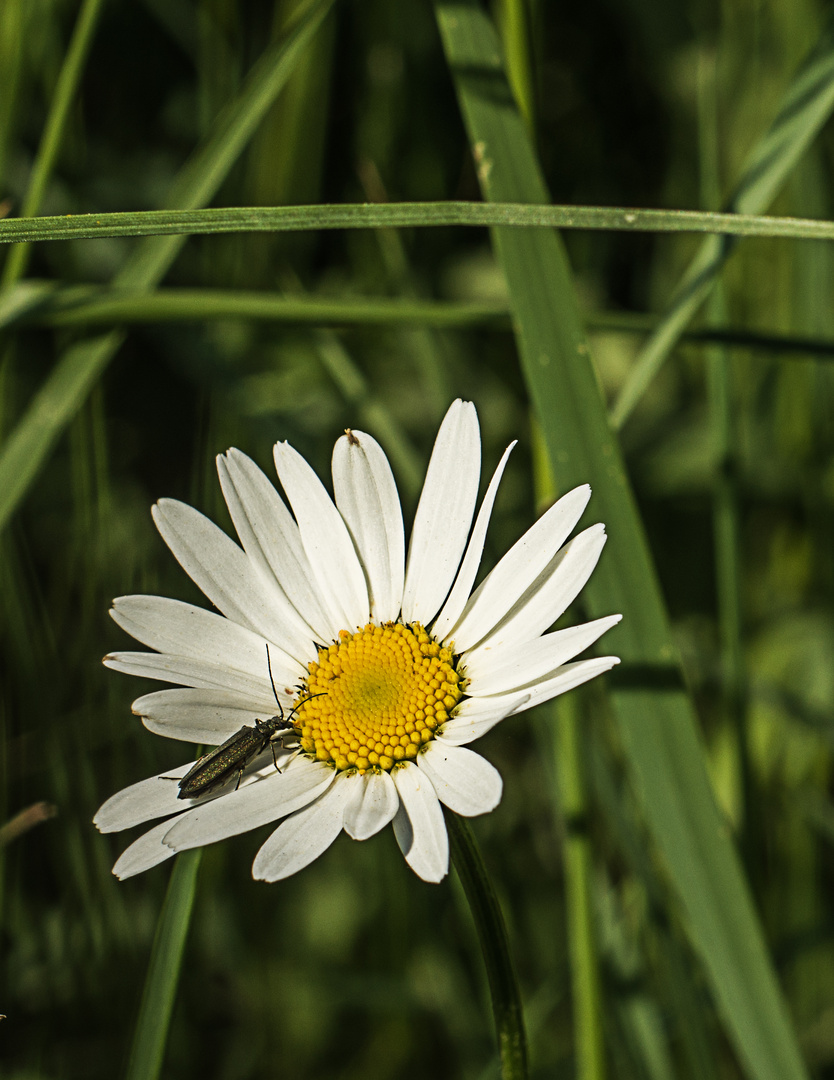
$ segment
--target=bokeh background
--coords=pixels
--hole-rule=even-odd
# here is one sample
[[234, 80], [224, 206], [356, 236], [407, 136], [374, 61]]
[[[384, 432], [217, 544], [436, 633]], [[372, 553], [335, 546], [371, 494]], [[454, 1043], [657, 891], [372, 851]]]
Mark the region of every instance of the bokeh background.
[[[271, 472], [271, 444], [286, 438], [326, 477], [333, 442], [348, 425], [373, 433], [390, 453], [410, 522], [436, 428], [451, 400], [461, 395], [478, 405], [487, 471], [516, 437], [484, 555], [486, 568], [535, 520], [539, 469], [531, 409], [511, 330], [506, 289], [485, 229], [430, 228], [188, 238], [160, 287], [192, 290], [190, 313], [137, 304], [112, 317], [127, 333], [0, 535], [0, 821], [44, 801], [56, 815], [6, 840], [0, 856], [0, 1067], [8, 1080], [109, 1079], [124, 1072], [170, 863], [122, 884], [109, 869], [131, 836], [99, 836], [90, 823], [97, 806], [120, 787], [189, 758], [190, 750], [145, 732], [129, 703], [152, 686], [104, 670], [101, 655], [131, 645], [106, 614], [112, 597], [142, 591], [201, 601], [155, 532], [148, 509], [162, 495], [187, 500], [229, 529], [213, 457], [234, 444]], [[810, 1076], [834, 1078], [834, 804], [831, 800], [834, 667], [834, 248], [824, 242], [746, 239], [725, 267], [718, 300], [692, 324], [621, 430], [620, 439], [698, 713], [715, 796], [735, 837]], [[215, 845], [203, 857], [163, 1075], [183, 1079], [497, 1077], [487, 986], [469, 913], [456, 878], [426, 886], [404, 864], [390, 830], [361, 845], [343, 836], [316, 864], [280, 886], [253, 883], [249, 865], [268, 830]], [[507, 41], [519, 11], [526, 17], [528, 117], [554, 203], [717, 210], [733, 188], [745, 157], [767, 129], [804, 58], [824, 32], [829, 6], [817, 0], [593, 0], [570, 6], [533, 1], [490, 9]], [[480, 199], [478, 182], [431, 4], [339, 0], [212, 198], [212, 206]], [[96, 7], [91, 38], [38, 214], [156, 209], [263, 52], [286, 32], [296, 0], [110, 0]], [[723, 1080], [744, 1075], [648, 834], [602, 689], [592, 686], [566, 707], [579, 712], [608, 1075], [623, 1080]], [[506, 779], [502, 806], [473, 825], [501, 897], [525, 1002], [533, 1077], [577, 1076], [558, 776], [550, 710], [502, 723], [480, 746]], [[101, 328], [83, 303], [106, 292], [138, 241], [102, 238], [35, 244], [0, 298], [0, 436], [7, 440], [61, 354]], [[689, 236], [575, 231], [564, 234], [602, 390], [612, 402], [698, 244]], [[6, 216], [19, 215], [79, 11], [78, 0], [5, 0], [0, 7], [0, 196]], [[775, 213], [831, 218], [834, 130], [827, 123], [794, 167], [771, 208]], [[10, 310], [24, 280], [50, 302]], [[295, 302], [295, 312], [246, 308], [247, 296]], [[310, 300], [352, 303], [350, 314], [301, 309]], [[731, 422], [716, 436], [723, 400]], [[403, 305], [379, 314], [377, 299]]]

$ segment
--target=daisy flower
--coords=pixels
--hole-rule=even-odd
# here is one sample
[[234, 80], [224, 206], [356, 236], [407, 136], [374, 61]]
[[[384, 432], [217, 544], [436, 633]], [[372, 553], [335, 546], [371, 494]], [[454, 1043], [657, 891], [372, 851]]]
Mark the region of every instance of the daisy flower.
[[133, 785], [104, 802], [94, 822], [105, 833], [163, 819], [125, 850], [113, 868], [120, 879], [135, 875], [181, 851], [281, 821], [254, 858], [253, 877], [273, 882], [295, 873], [321, 855], [342, 831], [362, 841], [390, 823], [407, 862], [423, 880], [438, 882], [448, 872], [448, 838], [441, 804], [463, 817], [485, 814], [500, 802], [503, 781], [495, 768], [467, 746], [507, 717], [546, 701], [613, 667], [617, 657], [572, 660], [619, 620], [619, 614], [546, 634], [589, 578], [606, 540], [603, 525], [593, 525], [566, 543], [591, 497], [587, 484], [566, 494], [529, 529], [473, 592], [490, 514], [512, 445], [506, 449], [475, 515], [480, 477], [480, 433], [474, 405], [457, 400], [440, 426], [421, 495], [407, 555], [400, 502], [389, 463], [378, 443], [367, 434], [349, 430], [335, 445], [332, 461], [334, 500], [302, 456], [285, 442], [274, 446], [275, 467], [292, 513], [261, 469], [235, 448], [217, 458], [220, 483], [241, 547], [196, 509], [165, 498], [153, 508], [154, 520], [167, 546], [220, 614], [169, 598], [137, 595], [115, 599], [111, 615], [124, 630], [153, 651], [113, 652], [103, 662], [119, 671], [178, 685], [136, 699], [132, 707], [151, 731], [177, 740], [221, 746], [221, 750]]

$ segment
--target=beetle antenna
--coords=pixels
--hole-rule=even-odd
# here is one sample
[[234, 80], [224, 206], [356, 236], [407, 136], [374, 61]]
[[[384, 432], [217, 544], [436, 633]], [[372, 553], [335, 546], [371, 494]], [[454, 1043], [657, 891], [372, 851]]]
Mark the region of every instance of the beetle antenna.
[[297, 703], [292, 709], [288, 715], [288, 720], [290, 720], [295, 713], [302, 705], [315, 698], [322, 696], [327, 696], [326, 692], [310, 695], [309, 695]]
[[275, 699], [281, 711], [281, 715], [283, 719], [283, 709], [279, 700], [275, 686], [273, 676], [271, 669], [271, 663], [268, 642], [266, 645], [266, 650], [268, 669], [270, 681]]

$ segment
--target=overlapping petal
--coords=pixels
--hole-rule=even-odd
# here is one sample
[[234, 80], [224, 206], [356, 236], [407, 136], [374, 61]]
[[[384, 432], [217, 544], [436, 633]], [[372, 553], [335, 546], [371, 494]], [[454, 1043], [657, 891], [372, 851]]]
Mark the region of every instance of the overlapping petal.
[[481, 815], [494, 809], [500, 801], [502, 792], [502, 780], [497, 770], [480, 755], [461, 747], [433, 740], [417, 758], [418, 766], [427, 774], [440, 801], [454, 812], [467, 817]]
[[100, 807], [93, 820], [97, 828], [104, 833], [123, 830], [159, 817], [183, 811], [193, 804], [193, 800], [178, 800], [178, 781], [196, 762], [191, 762], [185, 765], [172, 768], [163, 776], [154, 776], [131, 785], [112, 796]]
[[557, 669], [590, 646], [604, 633], [620, 621], [621, 616], [615, 615], [547, 634], [533, 641], [525, 641], [513, 646], [497, 647], [490, 642], [467, 653], [464, 662], [464, 673], [469, 681], [467, 692], [472, 696], [478, 698], [520, 689], [541, 681], [556, 673]]
[[259, 573], [244, 551], [210, 520], [193, 508], [176, 500], [162, 498], [152, 510], [153, 518], [161, 535], [183, 568], [206, 596], [228, 619], [254, 631], [292, 655], [300, 643], [288, 630], [280, 615], [281, 607], [280, 596], [274, 584]]
[[345, 522], [318, 477], [301, 455], [286, 443], [279, 443], [273, 448], [276, 469], [297, 521], [304, 550], [323, 601], [335, 626], [352, 630], [367, 623], [370, 609], [367, 587], [361, 565]]
[[230, 449], [226, 454], [217, 457], [217, 468], [222, 490], [234, 525], [246, 553], [264, 577], [274, 582], [276, 590], [276, 612], [299, 643], [308, 646], [314, 640], [329, 640], [339, 629], [328, 617], [319, 595], [312, 583], [314, 579], [302, 544], [298, 526], [272, 483], [251, 459], [237, 449]]
[[[260, 635], [219, 615], [180, 601], [153, 595], [133, 595], [115, 598], [110, 615], [118, 625], [137, 640], [162, 653], [169, 653], [225, 665], [253, 675], [260, 679], [268, 678], [268, 666], [272, 668], [273, 676], [278, 683], [296, 681], [304, 671], [302, 665], [273, 643], [269, 643]], [[269, 651], [269, 666], [267, 660], [267, 646]]]
[[[606, 540], [604, 525], [593, 526], [576, 536], [559, 551], [529, 588], [516, 599], [502, 619], [477, 640], [481, 646], [491, 645], [495, 648], [520, 645], [535, 640], [562, 615], [576, 598], [597, 564]], [[486, 621], [475, 633], [486, 629], [491, 619]]]
[[319, 763], [296, 757], [280, 774], [269, 761], [260, 778], [226, 794], [223, 798], [199, 806], [178, 820], [165, 835], [164, 843], [178, 851], [204, 845], [245, 832], [294, 813], [313, 802], [328, 789], [335, 779], [335, 771]]
[[142, 835], [123, 852], [113, 867], [112, 873], [122, 881], [152, 868], [176, 854], [162, 842], [162, 837], [169, 826], [169, 822], [163, 822]]
[[380, 623], [395, 620], [400, 612], [403, 594], [405, 541], [401, 506], [393, 475], [386, 456], [377, 442], [364, 432], [350, 432], [338, 440], [333, 451], [332, 470], [336, 504], [351, 534], [365, 573], [370, 601], [370, 614], [373, 621]]
[[408, 552], [401, 617], [405, 623], [417, 621], [427, 626], [440, 609], [455, 579], [466, 545], [477, 499], [480, 475], [481, 445], [476, 412], [472, 403], [457, 400], [449, 409], [438, 433], [417, 510]]
[[351, 788], [337, 779], [316, 801], [286, 819], [270, 837], [257, 853], [253, 866], [253, 876], [257, 879], [271, 882], [281, 880], [299, 871], [311, 863], [331, 845], [341, 831], [346, 804], [351, 794]]
[[454, 717], [445, 724], [437, 739], [448, 744], [462, 746], [474, 741], [484, 735], [504, 719], [516, 712], [521, 711], [528, 706], [530, 695], [522, 697], [520, 704], [516, 698], [471, 698], [464, 700], [458, 708]]
[[461, 618], [446, 636], [454, 639], [456, 651], [466, 652], [493, 630], [505, 617], [518, 600], [535, 591], [537, 580], [545, 573], [586, 507], [591, 494], [589, 485], [583, 485], [571, 491], [560, 499], [528, 530], [504, 556], [471, 597]]
[[267, 719], [277, 711], [276, 702], [265, 700], [256, 702], [230, 690], [178, 688], [153, 692], [133, 701], [132, 711], [142, 718], [144, 724], [149, 730], [166, 737], [188, 742], [217, 745], [223, 742], [243, 726], [253, 726], [256, 719]]
[[395, 836], [408, 865], [425, 881], [439, 882], [448, 872], [449, 847], [445, 823], [436, 792], [426, 772], [412, 762], [394, 769], [393, 778], [400, 800], [400, 806], [393, 820]]
[[458, 621], [468, 602], [481, 560], [488, 526], [500, 482], [510, 454], [515, 445], [514, 441], [505, 451], [489, 485], [476, 519], [463, 560], [451, 591], [441, 611], [432, 627], [432, 633], [438, 640], [444, 640]]
[[364, 840], [377, 833], [394, 818], [399, 806], [399, 798], [396, 787], [388, 772], [370, 772], [361, 777], [358, 773], [353, 777], [348, 778], [353, 785], [353, 792], [345, 808], [344, 821], [345, 830], [354, 840]]
[[609, 670], [620, 662], [618, 657], [606, 656], [563, 665], [551, 676], [527, 687], [507, 693], [467, 699], [459, 709], [456, 716], [446, 723], [440, 738], [462, 745], [480, 737], [507, 716], [520, 712], [547, 701], [580, 685]]
[[[248, 700], [267, 700], [272, 692], [267, 672], [262, 678], [220, 664], [194, 658], [158, 653], [132, 652], [119, 652], [107, 655], [103, 662], [109, 668], [125, 673], [196, 688], [231, 691]], [[275, 683], [280, 700], [282, 694], [287, 701], [289, 691], [284, 683]]]

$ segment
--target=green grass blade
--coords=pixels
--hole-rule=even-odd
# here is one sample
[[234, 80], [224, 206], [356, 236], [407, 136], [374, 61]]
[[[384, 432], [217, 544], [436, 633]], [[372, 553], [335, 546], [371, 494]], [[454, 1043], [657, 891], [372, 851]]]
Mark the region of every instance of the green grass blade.
[[27, 282], [0, 298], [0, 327], [22, 319], [35, 324], [54, 326], [106, 326], [177, 321], [209, 321], [234, 318], [314, 325], [406, 325], [461, 328], [484, 326], [508, 329], [510, 325], [508, 307], [500, 301], [463, 302], [381, 297], [355, 297], [337, 298], [227, 289], [198, 289], [176, 288], [141, 291], [87, 287], [56, 288], [49, 283]]
[[[177, 237], [191, 235], [412, 227], [476, 227], [510, 225], [522, 228], [559, 228], [572, 230], [713, 234], [727, 237], [769, 237], [822, 240], [834, 240], [834, 223], [822, 220], [749, 214], [566, 205], [535, 205], [498, 200], [489, 204], [462, 201], [368, 204], [338, 204], [165, 210], [20, 218], [0, 221], [0, 243], [117, 237]], [[159, 241], [164, 251], [172, 242]]]
[[[834, 108], [834, 20], [832, 16], [816, 47], [789, 88], [773, 124], [750, 154], [739, 183], [729, 202], [729, 209], [740, 214], [759, 214], [767, 208], [802, 155], [816, 136]], [[617, 429], [622, 426], [704, 300], [734, 245], [726, 236], [707, 238], [686, 272], [663, 320], [643, 347], [611, 412], [612, 422]]]
[[125, 1080], [156, 1080], [161, 1070], [195, 895], [197, 875], [203, 851], [199, 849], [177, 855], [157, 926]]
[[[578, 314], [569, 266], [557, 234], [497, 229], [493, 240], [510, 289], [522, 364], [559, 486], [565, 488], [590, 479], [594, 488], [593, 512], [607, 523], [612, 539], [585, 595], [594, 614], [621, 610], [624, 623], [609, 635], [605, 645], [623, 656], [624, 664], [612, 696], [630, 771], [640, 794], [646, 820], [674, 888], [693, 946], [699, 954], [728, 1034], [749, 1076], [762, 1080], [801, 1080], [806, 1074], [767, 951], [753, 904], [725, 823], [716, 806], [704, 763], [704, 752], [690, 700], [683, 689], [660, 590], [617, 443], [610, 431]], [[475, 3], [438, 3], [439, 25], [486, 198], [544, 203], [547, 194], [536, 159], [506, 83], [498, 43], [487, 17]]]
[[[439, 301], [420, 298], [299, 295], [284, 295], [254, 290], [173, 287], [150, 290], [138, 290], [93, 286], [60, 286], [53, 282], [27, 280], [0, 295], [0, 328], [22, 320], [28, 324], [69, 327], [101, 327], [181, 321], [210, 321], [236, 318], [280, 323], [320, 325], [410, 325], [444, 329], [480, 327], [510, 329], [509, 307], [504, 300], [474, 301]], [[834, 340], [777, 333], [766, 333], [727, 326], [710, 326], [684, 332], [681, 340], [778, 355], [787, 360], [807, 355], [828, 359], [834, 357]], [[618, 312], [590, 311], [584, 313], [588, 330], [644, 335], [656, 324], [652, 317]]]
[[[71, 107], [75, 99], [80, 79], [102, 8], [103, 0], [85, 0], [78, 17], [62, 68], [57, 81], [55, 93], [34, 164], [28, 189], [21, 211], [22, 216], [29, 217], [37, 213], [53, 169], [64, 133]], [[4, 267], [0, 285], [7, 286], [17, 281], [23, 274], [29, 249], [28, 244], [22, 244], [11, 251]]]
[[[0, 530], [5, 526], [36, 476], [48, 454], [121, 344], [123, 334], [115, 332], [72, 345], [63, 355], [0, 451]], [[272, 101], [284, 85], [304, 47], [318, 27], [334, 0], [316, 0], [282, 43], [269, 49], [251, 72], [240, 93], [219, 118], [213, 135], [185, 166], [173, 186], [168, 202], [173, 206], [190, 208], [208, 200], [216, 191]], [[170, 266], [184, 241], [178, 236], [149, 238], [141, 245], [116, 276], [117, 286], [144, 289], [156, 285]]]

